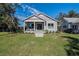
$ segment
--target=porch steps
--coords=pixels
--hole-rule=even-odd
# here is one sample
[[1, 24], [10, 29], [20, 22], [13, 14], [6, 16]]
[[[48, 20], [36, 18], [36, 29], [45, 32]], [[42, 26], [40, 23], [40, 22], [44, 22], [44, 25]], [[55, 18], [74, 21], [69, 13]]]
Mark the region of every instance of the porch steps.
[[43, 37], [44, 35], [44, 31], [35, 31], [34, 34], [35, 32], [35, 37]]

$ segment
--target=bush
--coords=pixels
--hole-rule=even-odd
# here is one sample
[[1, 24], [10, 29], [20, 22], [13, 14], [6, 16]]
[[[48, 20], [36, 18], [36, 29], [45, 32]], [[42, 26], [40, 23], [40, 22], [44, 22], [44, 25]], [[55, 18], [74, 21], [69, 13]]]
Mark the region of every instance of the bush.
[[19, 30], [21, 29], [17, 30], [16, 31], [16, 32], [23, 33], [23, 30]]

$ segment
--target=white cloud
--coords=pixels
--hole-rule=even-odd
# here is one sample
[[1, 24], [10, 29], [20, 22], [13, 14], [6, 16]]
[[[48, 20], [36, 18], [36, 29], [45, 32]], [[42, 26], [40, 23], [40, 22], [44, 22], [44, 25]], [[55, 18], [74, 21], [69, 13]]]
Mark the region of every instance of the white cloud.
[[20, 20], [18, 21], [22, 21], [26, 19], [26, 17], [19, 15], [14, 15]]
[[39, 11], [38, 10], [34, 8], [29, 6], [30, 5], [24, 5], [20, 3], [19, 5], [21, 6], [24, 12], [27, 10], [34, 15], [37, 14], [38, 14], [41, 12]]
[[[18, 5], [24, 10], [22, 11], [26, 13], [27, 11], [31, 13], [33, 15], [39, 14], [41, 12], [37, 10], [38, 9], [33, 8], [26, 4], [19, 3]], [[20, 20], [18, 21], [23, 21], [27, 18], [26, 17], [21, 15], [22, 14], [17, 14], [16, 12], [15, 16]], [[28, 16], [28, 12], [27, 15], [25, 16]]]

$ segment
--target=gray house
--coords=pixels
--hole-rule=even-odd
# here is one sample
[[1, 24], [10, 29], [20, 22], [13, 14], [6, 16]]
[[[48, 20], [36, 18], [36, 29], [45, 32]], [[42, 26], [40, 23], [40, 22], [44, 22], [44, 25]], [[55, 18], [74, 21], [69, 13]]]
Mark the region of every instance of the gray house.
[[73, 32], [78, 33], [79, 31], [79, 18], [68, 18], [64, 17], [64, 21], [62, 22], [61, 27], [62, 31], [68, 30], [69, 29]]
[[56, 23], [55, 19], [52, 18], [47, 15], [41, 13], [39, 14], [33, 15], [27, 18], [24, 22], [24, 33], [28, 32], [32, 33], [36, 31], [45, 31], [48, 30], [46, 31], [56, 32], [57, 30], [57, 21]]

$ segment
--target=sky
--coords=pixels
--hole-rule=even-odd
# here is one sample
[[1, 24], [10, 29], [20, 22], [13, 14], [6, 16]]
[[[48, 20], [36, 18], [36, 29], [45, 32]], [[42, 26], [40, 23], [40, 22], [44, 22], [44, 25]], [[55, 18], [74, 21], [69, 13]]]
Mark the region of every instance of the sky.
[[71, 10], [73, 10], [77, 12], [78, 14], [79, 12], [79, 3], [20, 3], [19, 5], [22, 7], [17, 7], [15, 14], [15, 16], [19, 18], [21, 20], [19, 21], [20, 25], [18, 26], [23, 26], [23, 22], [21, 22], [27, 18], [27, 17], [32, 15], [35, 14], [42, 12], [42, 13], [46, 14], [51, 17], [56, 18], [56, 17], [60, 12], [65, 13], [66, 13]]

